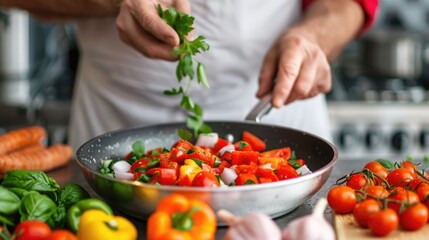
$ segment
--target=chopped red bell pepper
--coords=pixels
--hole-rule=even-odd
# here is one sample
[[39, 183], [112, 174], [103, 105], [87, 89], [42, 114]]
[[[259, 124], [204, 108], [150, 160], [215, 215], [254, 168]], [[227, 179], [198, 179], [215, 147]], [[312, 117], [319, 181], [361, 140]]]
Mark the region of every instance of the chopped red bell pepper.
[[238, 185], [245, 185], [254, 184], [258, 184], [258, 181], [255, 175], [253, 174], [239, 174], [237, 178], [235, 180], [235, 184]]
[[234, 144], [235, 150], [240, 151], [253, 151], [252, 147], [251, 146], [248, 142], [243, 141], [239, 141], [235, 143]]
[[213, 152], [216, 154], [224, 147], [230, 144], [230, 142], [222, 138], [218, 138], [218, 140], [214, 146], [213, 148]]
[[258, 166], [254, 165], [237, 165], [235, 169], [238, 175], [239, 174], [251, 174], [255, 175], [258, 168]]
[[247, 131], [244, 131], [242, 136], [242, 140], [250, 144], [250, 145], [254, 152], [255, 151], [261, 152], [262, 151], [266, 148], [266, 144], [263, 140], [251, 133]]
[[272, 169], [268, 169], [260, 167], [259, 166], [255, 172], [255, 174], [259, 179], [262, 178], [267, 178], [271, 180], [271, 182], [279, 181], [279, 179]]
[[179, 139], [172, 147], [172, 148], [176, 148], [180, 149], [185, 152], [186, 152], [192, 149], [195, 146], [190, 142], [188, 141], [183, 139]]
[[260, 184], [274, 182], [269, 178], [258, 178], [258, 183]]
[[149, 183], [158, 183], [162, 185], [174, 185], [177, 179], [177, 174], [175, 169], [167, 168], [151, 168], [145, 173], [151, 176]]
[[148, 159], [142, 158], [144, 159], [141, 159], [135, 162], [131, 165], [130, 171], [131, 173], [135, 173], [137, 169], [138, 172], [140, 168], [142, 171], [143, 169], [147, 169], [148, 168], [147, 164], [151, 161]]
[[186, 150], [185, 150], [182, 148], [175, 147], [171, 149], [170, 154], [170, 161], [175, 161], [173, 162], [182, 163], [186, 158], [187, 160], [188, 156], [186, 153]]
[[285, 164], [287, 164], [287, 162], [284, 158], [276, 157], [259, 157], [259, 164], [260, 166], [264, 165], [269, 164], [272, 169], [277, 169], [281, 166]]
[[210, 166], [214, 166], [214, 158], [212, 158], [212, 155], [210, 151], [206, 150], [203, 148], [196, 146], [195, 145], [191, 153], [187, 154], [187, 159], [197, 159], [202, 161], [206, 163]]
[[232, 152], [231, 160], [231, 164], [234, 165], [242, 165], [249, 164], [252, 162], [256, 164], [258, 164], [259, 153], [254, 151], [236, 151]]
[[276, 174], [279, 180], [289, 179], [291, 178], [298, 177], [299, 174], [298, 173], [294, 168], [289, 165], [283, 165], [285, 166], [281, 166], [276, 172]]
[[285, 160], [289, 160], [291, 156], [291, 151], [290, 147], [287, 147], [283, 148], [275, 149], [267, 151], [260, 153], [260, 156], [263, 157], [275, 157], [284, 158]]

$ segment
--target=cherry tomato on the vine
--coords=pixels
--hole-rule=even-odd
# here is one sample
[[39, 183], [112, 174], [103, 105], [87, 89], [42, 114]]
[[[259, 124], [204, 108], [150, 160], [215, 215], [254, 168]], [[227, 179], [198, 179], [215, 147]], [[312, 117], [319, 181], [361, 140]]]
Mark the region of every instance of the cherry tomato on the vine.
[[396, 212], [393, 210], [389, 208], [388, 208], [377, 212], [376, 212], [370, 216], [369, 217], [368, 222], [368, 226], [372, 234], [376, 236], [385, 236], [397, 229], [399, 222], [398, 216]]
[[353, 215], [355, 220], [361, 227], [366, 228], [368, 227], [368, 220], [370, 216], [376, 212], [380, 211], [380, 207], [378, 202], [374, 199], [367, 199], [357, 204], [353, 211]]
[[399, 223], [400, 225], [403, 229], [412, 231], [417, 230], [425, 226], [428, 220], [429, 214], [427, 207], [423, 204], [422, 203], [418, 203], [408, 208], [399, 215]]
[[387, 175], [386, 179], [389, 184], [391, 187], [398, 186], [405, 186], [406, 184], [414, 179], [412, 172], [409, 169], [405, 168], [398, 168], [393, 170]]
[[386, 198], [389, 194], [387, 190], [382, 186], [378, 185], [376, 186], [372, 186], [367, 189], [366, 188], [366, 193], [368, 193], [367, 199], [368, 198], [373, 198], [375, 197], [381, 199]]
[[335, 212], [341, 214], [351, 213], [355, 207], [357, 202], [356, 193], [355, 195], [355, 190], [347, 186], [335, 186], [328, 192], [328, 196], [327, 197], [329, 205], [334, 211]]
[[398, 213], [401, 209], [401, 206], [414, 204], [420, 202], [419, 198], [417, 194], [411, 191], [407, 190], [395, 190], [389, 195], [388, 199], [393, 200], [388, 202], [388, 208], [390, 208]]
[[373, 162], [367, 162], [369, 163], [365, 164], [364, 169], [368, 169], [369, 170], [373, 173], [382, 178], [386, 178], [388, 174], [388, 171], [383, 165], [376, 161], [371, 161]]
[[350, 176], [346, 183], [346, 185], [356, 190], [358, 190], [366, 188], [372, 185], [372, 180], [368, 179], [363, 173], [357, 173]]

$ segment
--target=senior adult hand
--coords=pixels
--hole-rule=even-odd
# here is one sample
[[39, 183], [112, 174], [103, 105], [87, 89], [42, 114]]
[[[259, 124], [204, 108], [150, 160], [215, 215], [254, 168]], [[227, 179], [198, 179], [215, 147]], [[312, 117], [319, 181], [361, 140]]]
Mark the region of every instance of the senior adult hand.
[[116, 20], [116, 25], [119, 32], [119, 36], [122, 41], [128, 45], [134, 48], [146, 56], [152, 58], [162, 59], [170, 61], [177, 60], [177, 57], [172, 55], [172, 49], [178, 46], [180, 42], [178, 35], [165, 21], [158, 16], [157, 9], [157, 5], [159, 4], [164, 8], [173, 7], [182, 12], [189, 14], [190, 12], [190, 5], [189, 0], [126, 0], [122, 3], [120, 12]]
[[327, 57], [315, 40], [303, 31], [291, 29], [284, 34], [275, 42], [266, 55], [264, 60], [259, 79], [259, 89], [256, 96], [261, 97], [270, 92], [273, 92], [272, 105], [277, 108], [294, 101], [313, 97], [321, 93], [326, 93], [332, 88], [330, 66]]

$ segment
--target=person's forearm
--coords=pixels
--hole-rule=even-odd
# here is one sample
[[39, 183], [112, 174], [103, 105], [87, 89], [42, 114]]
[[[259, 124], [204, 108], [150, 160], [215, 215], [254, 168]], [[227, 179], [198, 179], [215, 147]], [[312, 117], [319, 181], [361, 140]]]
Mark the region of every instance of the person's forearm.
[[306, 12], [302, 21], [301, 21], [291, 28], [292, 31], [297, 31], [306, 35], [312, 39], [318, 44], [328, 57], [331, 60], [336, 57], [343, 47], [358, 34], [362, 27], [365, 19], [364, 12], [359, 4], [352, 0], [316, 0]]
[[113, 15], [117, 14], [119, 10], [119, 6], [122, 0], [0, 0], [0, 7], [7, 8], [17, 8], [29, 11], [30, 13], [41, 16], [52, 17], [56, 17], [75, 18], [101, 16], [106, 16]]

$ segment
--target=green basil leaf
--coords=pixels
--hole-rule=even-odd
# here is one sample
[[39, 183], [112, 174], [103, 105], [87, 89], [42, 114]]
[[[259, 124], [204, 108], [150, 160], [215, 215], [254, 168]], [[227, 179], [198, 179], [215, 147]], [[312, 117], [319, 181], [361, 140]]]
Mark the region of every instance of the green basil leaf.
[[51, 192], [58, 191], [59, 187], [58, 183], [52, 178], [47, 176], [44, 172], [40, 171], [26, 170], [13, 170], [7, 172], [1, 185], [2, 186], [8, 188], [20, 188], [28, 191]]
[[67, 209], [73, 205], [81, 200], [86, 199], [90, 197], [89, 193], [82, 187], [80, 185], [73, 183], [69, 183], [64, 186], [64, 187], [60, 189], [59, 194], [59, 203], [63, 205]]
[[245, 181], [247, 182], [244, 183], [244, 185], [250, 185], [257, 184], [255, 182], [249, 179]]
[[20, 205], [20, 199], [16, 194], [9, 190], [3, 187], [0, 187], [0, 214], [11, 214], [15, 213], [18, 209]]
[[53, 229], [61, 229], [65, 227], [67, 211], [66, 212], [66, 207], [62, 204], [60, 204], [56, 209], [56, 210], [49, 220], [47, 222], [49, 226]]
[[377, 159], [376, 161], [378, 162], [389, 171], [393, 169], [394, 169], [394, 163], [392, 161], [384, 159]]
[[145, 147], [144, 143], [140, 140], [135, 141], [132, 145], [132, 150], [133, 154], [139, 158], [143, 157], [145, 153]]
[[189, 141], [192, 139], [192, 133], [184, 129], [178, 129], [178, 135], [181, 139]]
[[24, 196], [21, 202], [19, 209], [19, 213], [21, 217], [20, 221], [29, 220], [39, 220], [44, 222], [48, 221], [55, 212], [57, 207], [54, 201], [47, 196], [34, 191], [33, 191]]

